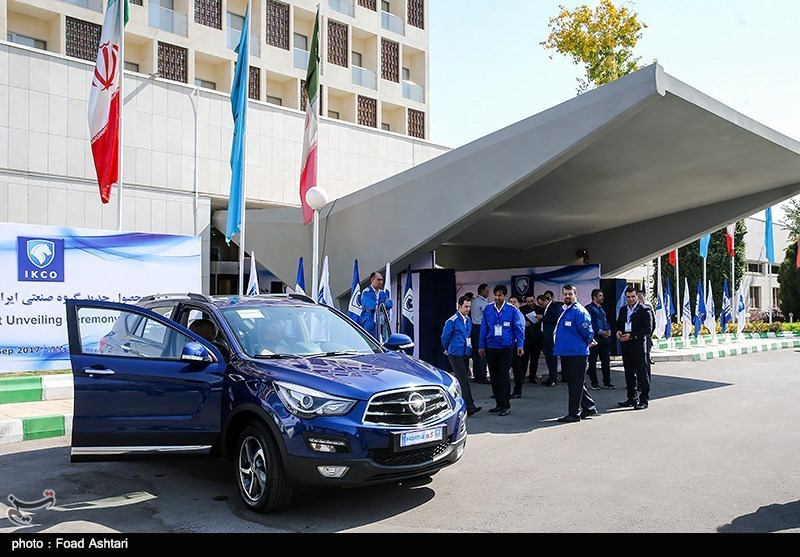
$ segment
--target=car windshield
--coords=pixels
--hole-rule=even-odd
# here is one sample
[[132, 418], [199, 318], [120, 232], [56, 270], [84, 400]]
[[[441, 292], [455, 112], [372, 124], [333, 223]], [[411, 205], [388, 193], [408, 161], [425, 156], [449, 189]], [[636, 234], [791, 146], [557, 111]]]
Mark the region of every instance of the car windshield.
[[223, 317], [233, 331], [242, 349], [248, 356], [258, 358], [286, 358], [315, 356], [322, 357], [332, 357], [340, 355], [374, 354], [383, 351], [375, 341], [357, 329], [350, 321], [324, 306], [271, 304], [229, 308], [222, 311]]

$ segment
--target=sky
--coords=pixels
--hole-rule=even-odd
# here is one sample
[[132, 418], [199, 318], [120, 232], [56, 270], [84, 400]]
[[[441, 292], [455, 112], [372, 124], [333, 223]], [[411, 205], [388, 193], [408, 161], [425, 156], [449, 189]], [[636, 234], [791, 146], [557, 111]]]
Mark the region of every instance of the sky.
[[[599, 0], [430, 0], [430, 109], [431, 141], [449, 147], [458, 147], [574, 97], [584, 70], [566, 57], [546, 50], [539, 44], [549, 36], [548, 20], [558, 15], [560, 3], [571, 9], [585, 3], [593, 9]], [[648, 25], [634, 52], [645, 66], [657, 61], [666, 73], [747, 116], [794, 139], [800, 140], [800, 43], [797, 39], [800, 20], [800, 3], [796, 0], [639, 0], [625, 3]]]

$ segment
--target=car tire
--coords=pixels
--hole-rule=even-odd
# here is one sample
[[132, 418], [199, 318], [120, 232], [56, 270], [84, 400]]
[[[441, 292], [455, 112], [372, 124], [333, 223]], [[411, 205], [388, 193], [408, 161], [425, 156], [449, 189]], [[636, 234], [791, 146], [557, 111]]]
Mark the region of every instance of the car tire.
[[285, 508], [290, 504], [293, 494], [293, 489], [285, 474], [280, 455], [270, 433], [265, 425], [259, 422], [250, 422], [241, 432], [236, 446], [235, 461], [235, 471], [236, 481], [242, 501], [250, 510], [261, 513], [273, 512]]

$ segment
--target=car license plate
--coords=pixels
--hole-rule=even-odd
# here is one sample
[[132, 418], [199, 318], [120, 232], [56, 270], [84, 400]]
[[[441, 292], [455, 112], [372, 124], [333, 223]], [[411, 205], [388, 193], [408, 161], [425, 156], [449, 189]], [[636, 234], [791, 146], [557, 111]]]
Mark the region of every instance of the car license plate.
[[405, 448], [443, 440], [444, 436], [444, 427], [438, 427], [429, 429], [405, 432], [400, 435], [400, 448]]

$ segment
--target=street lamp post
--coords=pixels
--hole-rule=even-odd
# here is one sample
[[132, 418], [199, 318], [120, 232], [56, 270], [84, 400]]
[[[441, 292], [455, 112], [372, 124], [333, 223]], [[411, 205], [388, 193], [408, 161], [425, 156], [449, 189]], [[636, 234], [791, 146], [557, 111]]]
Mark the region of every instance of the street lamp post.
[[313, 211], [313, 245], [312, 268], [312, 293], [311, 297], [316, 300], [318, 293], [319, 283], [318, 285], [319, 277], [318, 271], [319, 259], [319, 212], [328, 202], [328, 195], [325, 189], [319, 186], [314, 186], [307, 191], [306, 196], [306, 201]]

